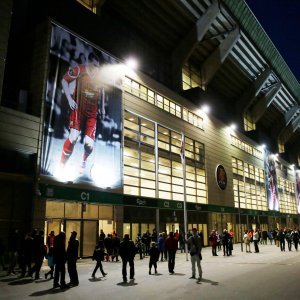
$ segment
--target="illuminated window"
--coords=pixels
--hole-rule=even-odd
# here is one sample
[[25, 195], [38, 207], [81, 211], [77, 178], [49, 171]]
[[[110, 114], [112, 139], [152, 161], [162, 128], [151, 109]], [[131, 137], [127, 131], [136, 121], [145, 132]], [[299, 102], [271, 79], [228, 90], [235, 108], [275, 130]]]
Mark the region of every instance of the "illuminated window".
[[187, 63], [183, 66], [182, 73], [182, 84], [183, 90], [187, 90], [196, 87], [201, 87], [201, 71], [196, 68], [189, 63]]
[[295, 188], [294, 183], [283, 178], [279, 176], [278, 177], [278, 187], [280, 203], [280, 212], [284, 213], [293, 214], [297, 214], [297, 211], [295, 197]]
[[126, 76], [123, 83], [124, 87], [124, 90], [129, 93], [165, 111], [180, 118], [198, 128], [203, 129], [203, 119], [199, 116], [177, 104], [173, 101], [167, 98], [166, 98], [143, 85], [138, 83], [138, 82], [127, 77]]
[[284, 144], [278, 143], [278, 152], [280, 153], [284, 153], [285, 152], [285, 148]]
[[242, 161], [233, 157], [232, 160], [233, 181], [234, 199], [234, 203], [235, 207], [239, 208], [239, 200], [240, 202], [240, 207], [243, 208], [259, 210], [268, 210], [266, 196], [264, 170]]
[[78, 2], [84, 6], [88, 9], [92, 11], [94, 13], [96, 13], [96, 7], [95, 0], [77, 0], [77, 2]]
[[244, 117], [244, 129], [245, 131], [249, 131], [256, 130], [256, 125], [253, 121], [252, 117], [248, 114], [245, 114]]
[[242, 141], [236, 137], [232, 135], [231, 136], [231, 144], [236, 147], [248, 153], [249, 154], [261, 159], [262, 159], [262, 151], [261, 151]]
[[[157, 138], [155, 135], [155, 123], [126, 111], [124, 115], [124, 149], [123, 153], [124, 171], [124, 193], [134, 195], [141, 196], [156, 197], [157, 193], [159, 198], [182, 201], [184, 200], [184, 196], [183, 167], [180, 155], [181, 145], [181, 134], [173, 131], [163, 126], [157, 124]], [[207, 189], [205, 167], [205, 156], [204, 145], [185, 136], [186, 175], [186, 200], [191, 202], [202, 203], [207, 203]], [[157, 159], [158, 163], [156, 171], [155, 141], [157, 141], [158, 151]], [[153, 143], [148, 143], [148, 139], [152, 139]], [[144, 137], [147, 137], [147, 142], [144, 141]], [[156, 172], [158, 177], [156, 179]]]

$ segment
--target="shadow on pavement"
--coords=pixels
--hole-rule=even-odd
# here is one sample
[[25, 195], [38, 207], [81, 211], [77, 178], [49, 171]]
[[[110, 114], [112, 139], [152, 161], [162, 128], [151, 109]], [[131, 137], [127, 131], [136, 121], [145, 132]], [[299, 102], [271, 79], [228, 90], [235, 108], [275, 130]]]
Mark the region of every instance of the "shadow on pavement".
[[175, 275], [179, 276], [183, 276], [187, 275], [184, 273], [180, 273], [176, 272], [172, 274], [169, 275], [173, 275], [174, 276]]
[[58, 288], [58, 289], [51, 288], [46, 290], [40, 291], [38, 291], [31, 294], [29, 296], [35, 297], [36, 296], [43, 296], [49, 294], [56, 294], [64, 292], [68, 290], [69, 289], [62, 289]]
[[89, 278], [88, 280], [91, 282], [96, 282], [103, 281], [103, 279], [101, 278]]
[[219, 282], [214, 281], [207, 279], [202, 278], [202, 280], [197, 282], [199, 283], [203, 282], [204, 283], [211, 283], [211, 285], [215, 285], [215, 286], [219, 285]]
[[20, 278], [15, 277], [11, 277], [11, 278], [2, 279], [1, 282], [11, 282], [16, 281]]
[[13, 286], [18, 285], [22, 285], [32, 283], [34, 280], [31, 278], [24, 278], [19, 280], [15, 279], [14, 281], [11, 281], [7, 284]]
[[130, 282], [121, 282], [117, 283], [117, 285], [125, 287], [139, 285], [133, 280], [128, 281]]

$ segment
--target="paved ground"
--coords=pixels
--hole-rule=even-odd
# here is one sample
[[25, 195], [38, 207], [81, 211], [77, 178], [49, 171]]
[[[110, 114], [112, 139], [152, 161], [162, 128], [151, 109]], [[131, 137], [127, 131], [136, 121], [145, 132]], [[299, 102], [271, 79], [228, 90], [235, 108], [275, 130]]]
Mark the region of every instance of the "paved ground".
[[[137, 256], [135, 262], [136, 270], [135, 281], [126, 284], [122, 283], [121, 263], [104, 263], [104, 269], [108, 274], [105, 278], [101, 277], [99, 271], [97, 279], [90, 278], [95, 263], [89, 259], [81, 260], [78, 264], [78, 269], [80, 281], [80, 285], [66, 290], [52, 289], [53, 281], [42, 279], [37, 281], [27, 278], [19, 279], [15, 276], [6, 276], [4, 272], [0, 271], [0, 299], [98, 299], [110, 300], [127, 299], [140, 299], [144, 300], [151, 299], [163, 300], [168, 299], [195, 299], [199, 300], [206, 299], [234, 299], [243, 300], [270, 299], [274, 300], [285, 299], [300, 299], [299, 281], [300, 277], [300, 252], [292, 251], [281, 252], [278, 247], [269, 245], [260, 245], [260, 253], [249, 253], [241, 252], [241, 245], [234, 245], [233, 256], [225, 257], [221, 251], [217, 257], [211, 256], [211, 248], [203, 248], [203, 259], [202, 263], [203, 273], [203, 278], [201, 282], [189, 278], [191, 274], [191, 262], [186, 260], [186, 254], [177, 253], [176, 257], [175, 274], [169, 275], [166, 262], [158, 262], [158, 275], [148, 275], [148, 257], [141, 261]], [[44, 276], [48, 266], [44, 266], [40, 275]], [[68, 274], [66, 277], [68, 283]]]

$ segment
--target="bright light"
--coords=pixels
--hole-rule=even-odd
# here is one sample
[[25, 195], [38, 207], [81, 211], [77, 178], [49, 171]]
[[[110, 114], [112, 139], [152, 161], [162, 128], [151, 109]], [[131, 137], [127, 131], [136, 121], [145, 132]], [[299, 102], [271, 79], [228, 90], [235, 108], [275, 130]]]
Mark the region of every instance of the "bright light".
[[202, 111], [207, 114], [210, 112], [210, 107], [207, 105], [203, 105], [201, 108]]
[[53, 175], [58, 181], [65, 182], [73, 182], [79, 175], [79, 171], [80, 171], [79, 167], [77, 170], [74, 166], [68, 164], [65, 166], [64, 167], [57, 164], [57, 165], [54, 170]]
[[230, 127], [232, 130], [236, 130], [237, 129], [237, 125], [233, 123], [230, 125]]
[[294, 169], [295, 165], [293, 164], [292, 163], [291, 168]]
[[265, 149], [266, 147], [265, 143], [264, 145], [263, 143], [261, 146], [262, 149]]
[[136, 59], [132, 58], [128, 58], [126, 61], [126, 64], [129, 68], [135, 70], [133, 69], [137, 69], [138, 65], [138, 63]]
[[119, 175], [113, 172], [111, 167], [108, 162], [107, 162], [100, 165], [96, 165], [94, 164], [91, 168], [91, 177], [93, 180], [97, 185], [98, 186], [102, 188], [111, 188], [117, 183], [119, 179]]

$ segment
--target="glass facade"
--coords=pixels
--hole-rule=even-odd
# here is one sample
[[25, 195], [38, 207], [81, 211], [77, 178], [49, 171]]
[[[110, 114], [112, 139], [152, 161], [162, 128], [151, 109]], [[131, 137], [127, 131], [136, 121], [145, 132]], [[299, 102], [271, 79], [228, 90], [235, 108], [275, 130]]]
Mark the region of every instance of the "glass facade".
[[155, 106], [160, 108], [177, 117], [182, 119], [187, 122], [198, 128], [203, 129], [203, 118], [190, 111], [182, 106], [167, 98], [163, 96], [151, 89], [147, 87], [128, 77], [125, 77], [124, 82], [124, 90], [129, 93]]
[[[164, 199], [183, 201], [184, 197], [183, 167], [180, 155], [181, 147], [181, 134], [147, 119], [126, 111], [124, 119], [124, 193], [126, 194], [149, 197], [154, 197]], [[207, 192], [205, 166], [205, 161], [204, 144], [186, 137], [184, 141], [185, 145], [186, 177], [186, 200], [190, 202], [203, 203], [207, 203]]]
[[234, 194], [234, 206], [238, 209], [240, 201], [240, 208], [252, 209], [265, 211], [268, 209], [266, 196], [265, 181], [264, 170], [247, 163], [243, 161], [233, 157], [232, 160], [233, 182]]
[[278, 187], [280, 202], [280, 212], [284, 213], [288, 213], [295, 214], [297, 213], [295, 197], [295, 188], [294, 183], [279, 176], [278, 177]]

